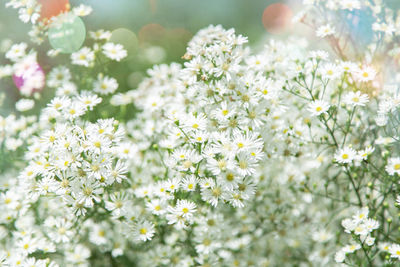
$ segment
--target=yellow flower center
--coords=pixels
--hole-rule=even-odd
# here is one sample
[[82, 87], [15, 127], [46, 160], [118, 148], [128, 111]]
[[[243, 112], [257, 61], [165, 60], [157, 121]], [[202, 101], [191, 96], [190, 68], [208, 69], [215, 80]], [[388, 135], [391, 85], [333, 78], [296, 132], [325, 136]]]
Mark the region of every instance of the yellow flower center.
[[121, 201], [116, 201], [115, 203], [115, 207], [119, 209], [120, 208], [124, 205], [123, 204]]

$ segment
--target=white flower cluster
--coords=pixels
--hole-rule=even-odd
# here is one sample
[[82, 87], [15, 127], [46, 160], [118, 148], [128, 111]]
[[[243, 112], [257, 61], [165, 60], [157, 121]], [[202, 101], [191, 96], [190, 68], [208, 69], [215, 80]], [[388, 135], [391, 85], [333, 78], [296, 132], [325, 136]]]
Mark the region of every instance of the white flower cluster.
[[[147, 178], [143, 177], [143, 185], [137, 189], [137, 197], [148, 197], [152, 200], [149, 205], [164, 210], [167, 202], [174, 199], [177, 191], [200, 193], [201, 199], [216, 207], [220, 203], [228, 202], [235, 207], [243, 207], [245, 202], [254, 194], [255, 181], [251, 178], [256, 174], [258, 163], [264, 156], [264, 147], [270, 133], [268, 121], [272, 114], [277, 115], [285, 109], [280, 105], [279, 92], [271, 86], [273, 82], [265, 77], [264, 71], [242, 61], [246, 51], [242, 46], [246, 39], [241, 36], [235, 36], [233, 30], [225, 30], [218, 26], [212, 26], [199, 32], [190, 43], [185, 57], [190, 59], [182, 70], [176, 63], [169, 66], [162, 65], [149, 71], [150, 77], [139, 86], [138, 90], [131, 93], [137, 106], [143, 110], [138, 120], [131, 121], [135, 140], [147, 158], [161, 158], [164, 165], [157, 164], [158, 171]], [[172, 212], [176, 216], [166, 216], [171, 224], [190, 219], [194, 204], [189, 207], [178, 205], [173, 210], [153, 212], [159, 214]], [[157, 170], [150, 165], [146, 169]], [[160, 182], [156, 177], [164, 177]], [[182, 208], [188, 211], [181, 214]]]
[[0, 144], [4, 145], [5, 149], [8, 151], [14, 151], [23, 146], [33, 133], [36, 132], [37, 126], [34, 122], [36, 121], [36, 117], [34, 116], [25, 117], [23, 116], [17, 118], [15, 115], [9, 115], [5, 117], [0, 116]]
[[[17, 87], [17, 78], [24, 83], [37, 72], [42, 73], [41, 83], [27, 82], [28, 89], [20, 90], [27, 96], [34, 95], [32, 99], [23, 98], [15, 104], [18, 111], [28, 113], [41, 89], [54, 91], [55, 96], [37, 116], [28, 117], [11, 115], [0, 117], [0, 266], [185, 266], [333, 266], [337, 263], [354, 266], [396, 265], [400, 255], [399, 234], [393, 230], [399, 227], [395, 199], [399, 190], [400, 160], [398, 156], [397, 87], [397, 79], [388, 69], [380, 67], [376, 41], [357, 54], [358, 43], [347, 40], [355, 51], [344, 49], [345, 37], [335, 31], [341, 27], [331, 14], [351, 15], [364, 8], [373, 11], [372, 18], [378, 18], [378, 1], [329, 0], [305, 0], [308, 10], [299, 17], [303, 22], [312, 11], [329, 13], [312, 21], [318, 36], [329, 41], [337, 57], [320, 50], [311, 51], [304, 39], [289, 37], [286, 41], [271, 41], [258, 52], [245, 48], [246, 38], [220, 26], [210, 26], [202, 30], [189, 42], [183, 65], [175, 63], [153, 66], [137, 89], [118, 93], [118, 82], [106, 68], [110, 60], [122, 63], [128, 52], [120, 45], [112, 42], [111, 32], [101, 30], [89, 33], [94, 45], [84, 47], [70, 56], [71, 64], [52, 67], [45, 78], [33, 52], [24, 43], [11, 45], [5, 57], [12, 63], [0, 67], [0, 77], [12, 76]], [[397, 46], [385, 36], [395, 36], [398, 25], [390, 22], [390, 11], [374, 24], [373, 30], [381, 35], [384, 52]], [[47, 26], [40, 16], [36, 1], [10, 0], [7, 4], [19, 9], [33, 8], [29, 20], [37, 24], [34, 39], [46, 34]], [[72, 9], [77, 16], [88, 15], [92, 9], [82, 5]], [[348, 216], [349, 207], [358, 208], [352, 218], [342, 220], [343, 234], [336, 219]], [[333, 255], [344, 236], [353, 238]], [[388, 54], [386, 61], [396, 60], [396, 55]], [[52, 49], [47, 55], [53, 57], [59, 53]], [[377, 122], [370, 119], [378, 113]]]
[[372, 154], [374, 150], [374, 148], [370, 146], [369, 146], [365, 148], [365, 149], [357, 151], [350, 147], [345, 147], [341, 149], [339, 149], [335, 155], [335, 158], [336, 162], [343, 164], [348, 164], [353, 162], [358, 165], [359, 165], [362, 160], [367, 160], [368, 156]]
[[[341, 250], [336, 253], [335, 258], [336, 262], [344, 262], [347, 254], [351, 254], [360, 249], [363, 244], [370, 246], [374, 245], [375, 239], [372, 235], [373, 231], [379, 228], [379, 222], [373, 219], [369, 218], [368, 219], [369, 211], [367, 207], [361, 209], [350, 219], [345, 219], [342, 221], [342, 225], [344, 228], [346, 233], [350, 234], [354, 234], [355, 241], [351, 244], [344, 246]], [[361, 245], [356, 242], [361, 242]]]

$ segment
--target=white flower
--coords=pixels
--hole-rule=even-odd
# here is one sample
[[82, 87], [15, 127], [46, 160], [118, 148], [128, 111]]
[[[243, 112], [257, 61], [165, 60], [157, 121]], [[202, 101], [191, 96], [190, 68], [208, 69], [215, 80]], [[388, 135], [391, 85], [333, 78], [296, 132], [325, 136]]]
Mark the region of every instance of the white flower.
[[394, 158], [390, 158], [388, 159], [388, 163], [385, 168], [386, 172], [390, 175], [394, 175], [395, 174], [400, 175], [400, 157], [396, 157]]
[[138, 241], [144, 241], [151, 240], [154, 235], [155, 231], [154, 228], [154, 224], [145, 220], [139, 222], [134, 226], [133, 233], [134, 239]]
[[84, 5], [85, 4], [81, 4], [78, 6], [73, 8], [72, 12], [77, 16], [83, 16], [81, 17], [89, 15], [93, 10], [92, 7]]
[[146, 206], [153, 214], [157, 215], [161, 215], [166, 213], [167, 202], [163, 200], [157, 199], [152, 199], [151, 201], [146, 204]]
[[20, 59], [25, 56], [26, 52], [27, 44], [25, 43], [20, 43], [18, 44], [14, 44], [9, 50], [6, 54], [5, 57], [11, 60], [12, 61], [16, 61]]
[[85, 260], [89, 258], [91, 254], [89, 249], [86, 247], [80, 244], [77, 244], [70, 249], [72, 250], [66, 250], [66, 260], [67, 258], [69, 262], [74, 263], [76, 263], [73, 265], [77, 265], [77, 264], [81, 265]]
[[184, 178], [181, 183], [181, 188], [186, 191], [195, 191], [196, 189], [197, 184], [197, 180], [195, 176], [192, 175], [192, 176]]
[[364, 236], [368, 234], [369, 232], [367, 228], [364, 224], [360, 224], [356, 226], [354, 230], [354, 234], [359, 235], [360, 235]]
[[49, 219], [44, 222], [53, 229], [49, 232], [49, 235], [55, 243], [61, 243], [59, 242], [65, 243], [69, 242], [73, 237], [74, 233], [75, 232], [71, 229], [73, 225], [72, 222], [65, 219], [59, 218], [55, 219], [51, 217]]
[[393, 244], [389, 246], [389, 253], [390, 253], [392, 258], [398, 258], [396, 259], [400, 260], [400, 245], [396, 244]]
[[360, 244], [349, 244], [351, 245], [346, 245], [346, 246], [342, 248], [342, 251], [347, 254], [348, 253], [352, 253], [357, 250], [361, 248]]
[[368, 157], [368, 156], [372, 154], [375, 149], [374, 147], [370, 146], [366, 147], [365, 149], [358, 151], [358, 155], [362, 160], [366, 160]]
[[103, 99], [94, 94], [91, 94], [87, 92], [82, 92], [82, 94], [78, 96], [78, 100], [89, 110], [93, 110], [93, 107], [100, 103], [101, 103], [102, 100]]
[[321, 231], [314, 232], [312, 235], [313, 240], [321, 243], [326, 242], [333, 238], [334, 235], [332, 233], [328, 232], [325, 230], [319, 230]]
[[356, 155], [356, 151], [350, 147], [346, 147], [342, 149], [340, 149], [338, 150], [335, 155], [335, 160], [339, 163], [345, 164], [350, 163], [354, 160]]
[[367, 82], [371, 81], [375, 79], [377, 73], [375, 69], [373, 67], [369, 66], [363, 66], [362, 68], [357, 71], [356, 70], [355, 77], [356, 79], [361, 82]]
[[332, 35], [335, 33], [335, 27], [333, 27], [329, 24], [325, 24], [327, 25], [320, 26], [317, 30], [316, 33], [317, 37], [319, 37], [323, 38], [327, 36]]
[[358, 66], [354, 63], [349, 61], [345, 61], [341, 63], [340, 66], [343, 71], [347, 73], [353, 73], [358, 70]]
[[119, 61], [127, 56], [127, 52], [121, 44], [116, 44], [108, 42], [109, 43], [104, 44], [102, 48], [103, 48], [103, 53], [109, 58], [113, 60]]
[[72, 65], [73, 64], [79, 65], [83, 66], [88, 67], [94, 62], [95, 56], [94, 52], [89, 48], [87, 47], [83, 47], [78, 51], [71, 54]]
[[361, 8], [361, 4], [359, 0], [342, 0], [338, 2], [341, 8], [342, 9], [346, 9], [351, 11], [351, 10], [355, 9], [359, 9]]
[[366, 238], [361, 238], [362, 242], [363, 242], [369, 246], [370, 246], [374, 245], [375, 241], [375, 238], [368, 235], [369, 236], [364, 237]]
[[33, 108], [34, 104], [35, 104], [34, 100], [30, 99], [20, 99], [20, 100], [16, 102], [16, 109], [21, 112], [27, 111]]
[[340, 250], [341, 251], [336, 252], [334, 258], [337, 263], [342, 263], [345, 259], [345, 255], [346, 255], [344, 251]]
[[111, 38], [112, 34], [110, 31], [105, 31], [101, 29], [95, 32], [89, 32], [90, 36], [95, 40], [109, 40]]
[[367, 94], [363, 94], [359, 91], [355, 92], [350, 92], [346, 95], [344, 97], [344, 103], [351, 106], [355, 107], [356, 106], [365, 106], [365, 104], [369, 102], [369, 98]]
[[72, 102], [71, 105], [67, 106], [64, 108], [63, 109], [63, 113], [65, 117], [71, 120], [76, 118], [84, 114], [85, 112], [85, 107], [82, 103], [75, 101], [76, 102]]
[[94, 83], [94, 92], [96, 92], [103, 95], [109, 94], [115, 92], [116, 89], [117, 91], [118, 85], [117, 80], [111, 77], [105, 76], [99, 74], [98, 77], [98, 78]]
[[35, 24], [39, 18], [40, 16], [40, 6], [36, 1], [32, 0], [27, 0], [26, 3], [25, 7], [19, 9], [19, 19], [25, 23], [32, 22], [30, 23]]
[[364, 207], [362, 208], [356, 212], [356, 213], [353, 217], [354, 222], [357, 224], [361, 223], [362, 222], [368, 218], [369, 211], [368, 207]]
[[375, 22], [374, 24], [373, 22], [372, 28], [374, 31], [378, 31], [386, 33], [388, 36], [392, 36], [395, 31], [396, 33], [396, 29], [393, 23], [385, 24], [387, 23], [381, 23]]
[[320, 73], [322, 78], [325, 79], [335, 79], [339, 77], [342, 73], [342, 70], [335, 64], [330, 63], [326, 63], [319, 69], [319, 73]]
[[109, 199], [109, 201], [105, 201], [105, 208], [110, 211], [112, 211], [112, 214], [117, 217], [125, 215], [127, 212], [127, 207], [130, 203], [127, 198], [125, 194], [118, 192], [119, 193], [110, 194]]
[[318, 116], [325, 113], [329, 110], [330, 106], [326, 101], [320, 100], [316, 100], [314, 101], [309, 103], [308, 107], [308, 111], [310, 112], [312, 116]]
[[353, 230], [354, 232], [354, 230], [357, 225], [357, 224], [354, 220], [348, 219], [343, 219], [341, 223], [344, 228], [345, 228], [345, 232], [347, 233], [351, 233]]
[[47, 85], [50, 87], [55, 88], [60, 86], [67, 82], [69, 82], [71, 78], [71, 74], [69, 69], [64, 66], [59, 66], [57, 67], [52, 69], [50, 73], [48, 74], [48, 78]]
[[175, 209], [174, 207], [174, 212], [178, 215], [183, 217], [184, 218], [191, 218], [196, 210], [196, 204], [190, 201], [186, 200], [178, 200]]

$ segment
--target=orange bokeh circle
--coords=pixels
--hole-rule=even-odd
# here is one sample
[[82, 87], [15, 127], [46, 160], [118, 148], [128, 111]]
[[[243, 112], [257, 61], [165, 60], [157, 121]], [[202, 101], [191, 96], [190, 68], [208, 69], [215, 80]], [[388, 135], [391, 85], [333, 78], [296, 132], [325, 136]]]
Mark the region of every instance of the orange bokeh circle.
[[289, 25], [291, 21], [292, 15], [293, 13], [289, 6], [286, 5], [281, 3], [276, 3], [268, 6], [265, 9], [262, 16], [262, 20], [264, 27], [268, 32], [273, 33], [279, 33], [285, 31], [285, 30]]
[[70, 10], [70, 5], [69, 0], [38, 0], [38, 3], [41, 4], [41, 15], [40, 20], [46, 22], [51, 19], [51, 18], [60, 14], [64, 12], [66, 12]]

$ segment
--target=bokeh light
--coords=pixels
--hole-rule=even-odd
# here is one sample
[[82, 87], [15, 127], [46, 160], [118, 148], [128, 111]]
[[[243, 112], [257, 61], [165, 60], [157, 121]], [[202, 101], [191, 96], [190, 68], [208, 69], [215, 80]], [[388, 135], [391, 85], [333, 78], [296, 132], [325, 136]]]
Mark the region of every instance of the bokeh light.
[[139, 31], [138, 36], [140, 45], [142, 45], [148, 43], [159, 43], [164, 39], [166, 30], [165, 29], [162, 25], [153, 23], [152, 24], [148, 24], [143, 26]]
[[347, 24], [348, 31], [351, 36], [353, 40], [357, 40], [357, 44], [362, 46], [366, 45], [372, 41], [374, 33], [372, 29], [373, 18], [363, 10], [355, 10], [349, 11], [345, 10], [347, 11], [342, 11], [345, 23]]
[[131, 31], [125, 28], [119, 28], [113, 31], [109, 42], [118, 43], [124, 46], [124, 49], [126, 49], [128, 54], [127, 58], [124, 59], [130, 59], [137, 53], [138, 47], [138, 41], [137, 37], [134, 32]]
[[41, 15], [40, 19], [46, 22], [47, 21], [51, 19], [51, 18], [69, 10], [70, 8], [69, 0], [38, 0], [38, 3], [41, 4]]
[[262, 20], [264, 27], [269, 33], [273, 33], [275, 34], [284, 32], [288, 27], [289, 27], [293, 12], [292, 11], [289, 6], [286, 5], [282, 3], [277, 3], [269, 5], [265, 8], [262, 16]]
[[150, 8], [152, 13], [155, 14], [157, 10], [157, 1], [155, 0], [149, 0]]
[[78, 50], [82, 45], [86, 37], [86, 29], [82, 19], [72, 14], [67, 14], [60, 17], [57, 21], [52, 23], [48, 32], [48, 36], [50, 44], [54, 49], [58, 49], [63, 53], [72, 53]]

